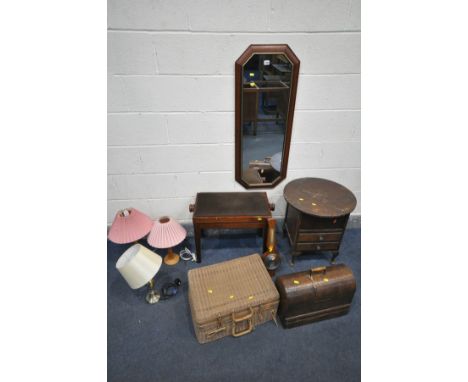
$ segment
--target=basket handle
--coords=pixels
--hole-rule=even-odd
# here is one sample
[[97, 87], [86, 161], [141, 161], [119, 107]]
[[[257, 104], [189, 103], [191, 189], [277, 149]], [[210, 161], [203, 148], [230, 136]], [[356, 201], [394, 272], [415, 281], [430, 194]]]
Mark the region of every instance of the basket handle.
[[[239, 337], [247, 334], [253, 331], [252, 317], [254, 312], [253, 313], [253, 308], [249, 307], [249, 313], [241, 317], [235, 317], [234, 313], [232, 313], [232, 319], [233, 323], [232, 328], [232, 336], [235, 337]], [[248, 320], [248, 325], [247, 329], [244, 330], [239, 332], [236, 331], [237, 327], [237, 323], [241, 322], [246, 320]]]
[[248, 319], [249, 324], [248, 328], [243, 331], [239, 332], [236, 331], [237, 326], [236, 322], [233, 322], [232, 331], [232, 336], [235, 337], [239, 337], [247, 334], [253, 331], [253, 326], [251, 318]]
[[253, 315], [253, 310], [250, 306], [249, 309], [249, 313], [247, 315], [240, 317], [236, 318], [233, 312], [232, 314], [232, 318], [233, 322], [237, 323], [240, 322], [244, 321], [251, 318]]

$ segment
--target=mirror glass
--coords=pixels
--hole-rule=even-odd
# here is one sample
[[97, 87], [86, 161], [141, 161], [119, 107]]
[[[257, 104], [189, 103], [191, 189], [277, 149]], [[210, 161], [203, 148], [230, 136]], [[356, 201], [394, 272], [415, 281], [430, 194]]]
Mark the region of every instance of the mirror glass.
[[249, 185], [261, 186], [273, 183], [280, 177], [287, 129], [289, 103], [291, 90], [291, 81], [293, 65], [285, 54], [253, 54], [242, 67], [241, 118], [241, 176], [243, 181]]

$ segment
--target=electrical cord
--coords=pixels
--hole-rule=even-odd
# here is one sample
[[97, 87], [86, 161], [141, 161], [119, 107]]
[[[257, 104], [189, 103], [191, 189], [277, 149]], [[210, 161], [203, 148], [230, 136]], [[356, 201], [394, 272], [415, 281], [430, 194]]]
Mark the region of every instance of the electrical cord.
[[162, 300], [166, 300], [176, 295], [178, 292], [179, 287], [182, 283], [180, 279], [176, 278], [173, 282], [169, 282], [164, 284], [161, 288], [160, 293], [160, 299]]
[[187, 261], [191, 261], [196, 262], [196, 255], [195, 253], [190, 251], [186, 246], [184, 249], [180, 251], [179, 255], [182, 260]]

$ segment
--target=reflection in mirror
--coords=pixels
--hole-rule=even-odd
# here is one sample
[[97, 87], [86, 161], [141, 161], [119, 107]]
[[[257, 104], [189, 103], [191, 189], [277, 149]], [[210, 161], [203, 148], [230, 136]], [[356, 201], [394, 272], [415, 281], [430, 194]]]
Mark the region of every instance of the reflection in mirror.
[[286, 178], [291, 137], [300, 61], [287, 44], [256, 45], [252, 43], [236, 61], [235, 66], [236, 99], [235, 120], [236, 131], [235, 148], [235, 180], [246, 188], [273, 188]]
[[242, 72], [242, 139], [242, 179], [249, 184], [271, 184], [280, 177], [285, 135], [287, 127], [289, 99], [290, 97], [292, 64], [284, 54], [253, 54], [249, 60], [244, 64]]

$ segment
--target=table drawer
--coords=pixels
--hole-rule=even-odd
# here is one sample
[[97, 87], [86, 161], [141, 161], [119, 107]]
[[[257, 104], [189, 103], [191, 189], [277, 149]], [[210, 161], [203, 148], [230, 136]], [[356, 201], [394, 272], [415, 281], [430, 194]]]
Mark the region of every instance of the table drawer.
[[339, 242], [341, 239], [342, 235], [342, 231], [338, 232], [330, 233], [318, 233], [316, 232], [312, 233], [304, 232], [300, 232], [298, 236], [298, 242], [316, 243], [327, 242]]
[[348, 215], [335, 218], [322, 218], [304, 214], [302, 214], [301, 225], [300, 229], [340, 229], [340, 228], [344, 229], [348, 218]]
[[322, 243], [297, 243], [295, 247], [297, 251], [337, 251], [339, 248], [340, 243], [338, 242], [326, 242]]

